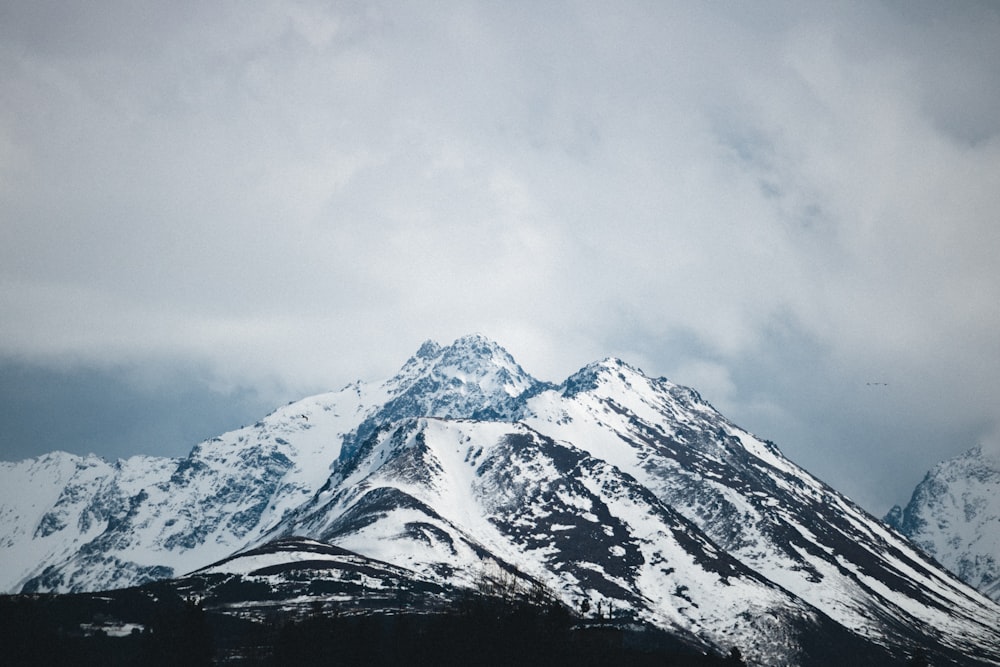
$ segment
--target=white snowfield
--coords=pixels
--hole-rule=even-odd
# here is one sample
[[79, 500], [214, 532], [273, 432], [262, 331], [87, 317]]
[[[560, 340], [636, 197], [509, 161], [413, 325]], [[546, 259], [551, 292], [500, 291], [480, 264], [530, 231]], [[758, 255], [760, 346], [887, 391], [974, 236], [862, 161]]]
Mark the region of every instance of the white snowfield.
[[979, 445], [954, 458], [941, 462], [932, 468], [915, 490], [906, 508], [894, 507], [886, 517], [887, 521], [952, 572], [996, 601], [1000, 601], [1000, 457], [989, 448]]
[[[784, 457], [777, 448], [730, 423], [695, 392], [611, 359], [589, 365], [558, 386], [534, 380], [499, 346], [481, 336], [467, 336], [446, 347], [426, 342], [396, 376], [382, 383], [359, 383], [284, 406], [256, 423], [197, 445], [185, 460], [139, 457], [115, 463], [57, 453], [0, 467], [0, 588], [7, 591], [77, 591], [121, 587], [188, 573], [274, 539], [292, 536], [308, 538], [416, 572], [428, 581], [471, 586], [490, 568], [501, 567], [542, 584], [575, 608], [583, 599], [657, 624], [724, 652], [734, 645], [762, 664], [797, 664], [805, 633], [841, 628], [905, 656], [917, 643], [976, 658], [979, 664], [1000, 664], [1000, 607], [929, 560], [902, 537]], [[226, 560], [216, 571], [241, 574], [309, 555], [287, 553]]]

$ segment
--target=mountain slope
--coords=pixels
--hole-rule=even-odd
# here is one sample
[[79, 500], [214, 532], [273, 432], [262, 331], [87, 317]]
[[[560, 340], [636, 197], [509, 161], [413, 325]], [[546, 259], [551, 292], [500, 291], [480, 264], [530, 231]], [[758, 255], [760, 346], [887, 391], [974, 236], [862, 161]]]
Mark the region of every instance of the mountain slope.
[[[136, 457], [110, 464], [95, 456], [81, 457], [62, 452], [54, 452], [37, 458], [14, 463], [0, 462], [0, 527], [0, 552], [4, 565], [0, 570], [0, 590], [19, 590], [45, 566], [65, 561], [90, 548], [114, 525], [121, 524], [141, 501], [144, 485], [164, 482], [178, 464], [178, 460], [149, 457]], [[136, 579], [162, 578], [171, 574], [170, 570], [156, 563], [146, 564], [115, 562], [113, 568], [101, 572], [101, 583], [106, 586], [127, 585]]]
[[[653, 623], [704, 649], [724, 652], [734, 645], [766, 664], [836, 664], [829, 651], [845, 650], [873, 665], [922, 647], [941, 664], [1000, 664], [1000, 608], [939, 568], [883, 524], [785, 458], [776, 447], [733, 425], [690, 389], [647, 376], [618, 359], [589, 364], [559, 386], [532, 379], [501, 347], [481, 336], [467, 336], [446, 347], [427, 341], [393, 378], [380, 383], [359, 383], [284, 406], [254, 425], [199, 443], [185, 459], [137, 459], [115, 464], [63, 455], [0, 466], [0, 485], [31, 473], [39, 490], [30, 500], [5, 491], [0, 497], [0, 555], [20, 564], [6, 585], [28, 591], [97, 590], [196, 571], [250, 549], [267, 550], [275, 568], [290, 567], [314, 547], [273, 548], [276, 540], [306, 539], [396, 568], [384, 575], [439, 588], [474, 587], [491, 578], [546, 588], [568, 605]], [[266, 576], [250, 569], [238, 576]]]
[[335, 472], [326, 488], [300, 514], [292, 515], [280, 530], [311, 536], [369, 554], [445, 582], [474, 582], [485, 570], [517, 567], [573, 607], [585, 600], [591, 609], [603, 609], [657, 625], [713, 651], [734, 644], [770, 664], [798, 664], [805, 658], [803, 636], [836, 635], [839, 629], [830, 619], [720, 551], [700, 531], [621, 470], [570, 445], [553, 441], [522, 424], [419, 418], [400, 421], [367, 441], [351, 466]]
[[917, 486], [905, 508], [894, 506], [885, 520], [964, 581], [1000, 602], [1000, 492], [1000, 461], [988, 454], [980, 445], [961, 455], [940, 463], [933, 468]]
[[[306, 398], [278, 409], [257, 423], [198, 444], [185, 459], [137, 458], [110, 464], [98, 458], [53, 454], [34, 460], [0, 465], [0, 484], [10, 491], [0, 496], [0, 554], [17, 564], [2, 581], [3, 590], [71, 592], [134, 585], [191, 571], [235, 552], [274, 526], [289, 511], [307, 500], [325, 481], [339, 457], [379, 424], [412, 415], [452, 416], [483, 415], [490, 417], [512, 410], [518, 396], [542, 385], [526, 374], [502, 348], [481, 336], [466, 336], [446, 349], [428, 340], [392, 379], [379, 383], [356, 382], [339, 391]], [[15, 492], [30, 477], [31, 494]], [[48, 495], [36, 499], [34, 487], [51, 489]], [[40, 517], [39, 507], [51, 508], [52, 517]]]
[[877, 642], [902, 648], [911, 632], [931, 636], [958, 653], [974, 652], [985, 636], [996, 637], [997, 610], [853, 503], [786, 459], [774, 445], [760, 440], [729, 422], [693, 391], [661, 379], [651, 379], [621, 361], [612, 359], [585, 368], [556, 389], [528, 400], [525, 422], [553, 437], [577, 443], [634, 476], [662, 501], [687, 517], [723, 549], [761, 575], [789, 590], [852, 630]]
[[[231, 554], [279, 520], [285, 512], [307, 499], [324, 481], [331, 463], [330, 448], [339, 453], [339, 438], [356, 424], [361, 395], [354, 387], [335, 393], [318, 396], [281, 408], [258, 423], [198, 444], [185, 459], [131, 459], [111, 465], [92, 457], [85, 460], [69, 457], [81, 472], [93, 469], [94, 482], [89, 485], [67, 485], [61, 497], [75, 499], [60, 521], [52, 523], [45, 537], [75, 546], [36, 560], [22, 587], [26, 591], [92, 591], [101, 587], [121, 587], [187, 572]], [[29, 497], [4, 494], [0, 515], [20, 524], [30, 519], [36, 502]], [[9, 539], [4, 548], [18, 557], [33, 550], [37, 535], [3, 530]], [[23, 462], [0, 470], [1, 482], [16, 479], [22, 466], [37, 467], [39, 463]], [[52, 507], [57, 512], [62, 499]]]

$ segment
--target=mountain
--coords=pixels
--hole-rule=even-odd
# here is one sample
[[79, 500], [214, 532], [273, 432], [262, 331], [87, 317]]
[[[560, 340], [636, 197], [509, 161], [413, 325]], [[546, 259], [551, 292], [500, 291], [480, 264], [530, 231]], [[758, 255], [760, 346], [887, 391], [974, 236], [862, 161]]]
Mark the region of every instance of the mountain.
[[81, 457], [59, 452], [16, 463], [0, 462], [0, 545], [6, 566], [0, 574], [0, 590], [79, 591], [132, 585], [189, 572], [229, 555], [269, 530], [290, 510], [307, 501], [327, 479], [331, 468], [379, 424], [414, 415], [496, 418], [513, 414], [517, 398], [546, 386], [526, 374], [502, 348], [481, 336], [466, 336], [445, 349], [428, 340], [392, 379], [379, 383], [356, 382], [339, 391], [315, 396], [281, 407], [257, 423], [198, 444], [185, 459], [138, 457], [110, 464], [94, 456]]
[[894, 506], [885, 517], [886, 521], [964, 581], [995, 600], [1000, 601], [1000, 484], [1000, 459], [978, 446], [958, 456], [937, 464], [916, 487], [906, 507]]
[[533, 379], [497, 344], [481, 336], [467, 336], [446, 347], [427, 341], [389, 381], [355, 384], [284, 406], [256, 424], [201, 443], [184, 459], [132, 459], [114, 464], [62, 454], [0, 466], [0, 484], [23, 482], [24, 494], [3, 492], [0, 515], [0, 549], [13, 566], [0, 586], [21, 591], [80, 591], [131, 585], [179, 575], [196, 588], [224, 576], [298, 596], [296, 585], [322, 571], [341, 586], [325, 603], [345, 604], [344, 573], [366, 568], [372, 582], [392, 582], [428, 603], [501, 580], [522, 591], [542, 590], [573, 610], [664, 628], [687, 645], [721, 653], [736, 645], [751, 659], [766, 664], [836, 664], [845, 653], [865, 664], [888, 664], [921, 648], [942, 664], [1000, 664], [1000, 607], [950, 575], [884, 524], [785, 458], [777, 448], [732, 424], [691, 389], [649, 377], [621, 360], [608, 359], [588, 365], [558, 385]]
[[934, 636], [960, 652], [973, 653], [986, 636], [995, 636], [997, 610], [855, 504], [785, 458], [774, 444], [760, 439], [730, 423], [694, 391], [662, 379], [652, 379], [617, 359], [589, 366], [566, 381], [559, 391], [544, 393], [529, 401], [528, 425], [547, 424], [547, 434], [583, 444], [600, 457], [635, 477], [662, 501], [684, 515], [722, 549], [759, 574], [811, 604], [847, 628], [880, 644], [893, 642], [892, 636]]

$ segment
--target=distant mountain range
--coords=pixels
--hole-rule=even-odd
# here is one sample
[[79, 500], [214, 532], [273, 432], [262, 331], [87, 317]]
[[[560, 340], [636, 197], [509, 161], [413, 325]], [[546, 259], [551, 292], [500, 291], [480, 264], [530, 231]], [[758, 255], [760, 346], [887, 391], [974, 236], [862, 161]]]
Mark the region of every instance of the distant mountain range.
[[958, 456], [937, 464], [916, 487], [906, 507], [894, 506], [884, 520], [966, 582], [975, 587], [996, 601], [1000, 601], [1000, 459], [978, 446]]
[[498, 589], [559, 601], [575, 613], [658, 627], [692, 646], [722, 654], [737, 646], [752, 663], [772, 665], [839, 664], [848, 655], [858, 664], [893, 664], [921, 651], [939, 664], [1000, 664], [1000, 606], [944, 570], [896, 532], [784, 457], [776, 446], [733, 425], [693, 390], [645, 375], [618, 358], [589, 364], [558, 385], [533, 379], [502, 347], [482, 336], [467, 336], [446, 347], [427, 341], [391, 380], [355, 384], [281, 407], [255, 424], [198, 444], [185, 459], [138, 457], [114, 463], [57, 452], [17, 463], [0, 463], [0, 589], [12, 592], [95, 591], [173, 578], [177, 587], [235, 614], [310, 600], [321, 608], [368, 610], [445, 606], [464, 590]]

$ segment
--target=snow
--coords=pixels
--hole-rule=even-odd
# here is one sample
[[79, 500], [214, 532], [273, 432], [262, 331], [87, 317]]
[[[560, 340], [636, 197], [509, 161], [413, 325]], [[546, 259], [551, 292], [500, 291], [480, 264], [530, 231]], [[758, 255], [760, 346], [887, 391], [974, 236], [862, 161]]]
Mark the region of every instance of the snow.
[[363, 563], [367, 560], [353, 555], [332, 554], [312, 551], [293, 551], [283, 550], [268, 553], [242, 556], [228, 560], [218, 565], [198, 570], [198, 574], [208, 575], [215, 574], [233, 574], [248, 575], [264, 568], [292, 563], [310, 561], [317, 561], [335, 563]]
[[960, 455], [937, 464], [917, 487], [910, 502], [905, 509], [896, 508], [900, 518], [897, 526], [904, 534], [966, 582], [992, 594], [993, 599], [1000, 600], [1000, 588], [996, 584], [1000, 579], [1000, 474], [1000, 463], [981, 446], [977, 446]]
[[[379, 383], [358, 383], [283, 406], [257, 423], [197, 444], [186, 459], [140, 457], [112, 463], [60, 453], [0, 466], [0, 589], [13, 591], [33, 579], [42, 589], [85, 590], [139, 583], [150, 577], [196, 571], [247, 575], [264, 567], [303, 560], [349, 561], [356, 557], [301, 548], [230, 555], [284, 536], [305, 536], [419, 573], [429, 581], [475, 586], [491, 568], [521, 573], [525, 587], [536, 579], [572, 605], [581, 599], [632, 610], [638, 617], [703, 638], [720, 648], [739, 644], [753, 658], [771, 664], [794, 662], [796, 623], [817, 625], [825, 616], [881, 644], [900, 642], [895, 627], [940, 628], [955, 649], [997, 653], [1000, 608], [944, 573], [898, 535], [783, 456], [778, 449], [729, 422], [693, 390], [647, 376], [617, 358], [590, 364], [558, 387], [535, 381], [501, 347], [481, 336], [468, 336], [448, 347], [426, 342], [393, 378]], [[981, 522], [996, 521], [997, 483], [975, 456], [937, 475], [950, 483], [923, 525], [949, 526], [948, 537], [998, 554], [997, 538]], [[496, 421], [470, 419], [484, 409], [501, 416]], [[933, 540], [946, 532], [927, 529], [920, 539]], [[911, 581], [913, 592], [886, 582]], [[57, 576], [35, 580], [49, 566]]]
[[135, 632], [141, 633], [145, 630], [145, 626], [137, 623], [125, 622], [114, 622], [112, 623], [95, 623], [97, 624], [86, 623], [79, 626], [82, 632], [86, 635], [90, 635], [102, 633], [110, 637], [125, 637]]

